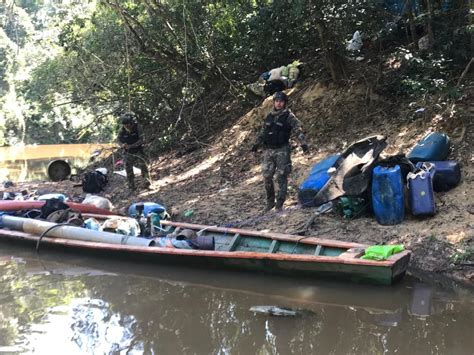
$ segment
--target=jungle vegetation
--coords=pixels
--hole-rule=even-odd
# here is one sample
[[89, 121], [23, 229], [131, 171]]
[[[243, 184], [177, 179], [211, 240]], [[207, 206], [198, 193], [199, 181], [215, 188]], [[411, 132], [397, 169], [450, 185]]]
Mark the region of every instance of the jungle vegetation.
[[[145, 126], [155, 127], [158, 149], [173, 147], [184, 136], [204, 136], [221, 124], [222, 117], [215, 109], [217, 103], [230, 99], [251, 103], [244, 85], [256, 80], [261, 72], [297, 59], [305, 62], [304, 73], [318, 80], [328, 80], [342, 86], [350, 80], [357, 80], [357, 74], [350, 71], [347, 64], [358, 55], [347, 51], [346, 44], [356, 30], [363, 34], [365, 55], [371, 57], [374, 74], [367, 79], [372, 87], [388, 95], [419, 96], [440, 93], [453, 96], [462, 94], [463, 86], [457, 81], [472, 61], [472, 13], [467, 0], [228, 0], [222, 1], [178, 0], [0, 0], [0, 145], [68, 143], [73, 142], [109, 142], [117, 130], [117, 114], [133, 109]], [[396, 67], [388, 68], [384, 65], [392, 60], [398, 63]], [[419, 45], [422, 37], [425, 44], [422, 49]]]

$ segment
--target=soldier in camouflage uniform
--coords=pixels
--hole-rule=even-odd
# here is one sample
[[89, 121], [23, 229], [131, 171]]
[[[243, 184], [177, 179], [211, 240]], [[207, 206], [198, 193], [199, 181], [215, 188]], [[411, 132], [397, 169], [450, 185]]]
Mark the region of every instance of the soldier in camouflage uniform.
[[[278, 92], [273, 95], [274, 109], [268, 115], [253, 147], [251, 151], [256, 152], [261, 145], [264, 149], [262, 167], [262, 174], [264, 178], [267, 202], [264, 212], [271, 210], [274, 206], [276, 210], [281, 210], [287, 195], [287, 189], [288, 177], [291, 171], [291, 150], [289, 141], [292, 136], [297, 138], [305, 155], [309, 153], [309, 148], [306, 142], [300, 123], [293, 113], [286, 106], [288, 99], [287, 95], [283, 92]], [[276, 197], [274, 186], [273, 177], [275, 173], [278, 187], [278, 191]]]
[[145, 180], [145, 184], [147, 188], [151, 185], [147, 163], [147, 158], [143, 146], [143, 133], [140, 125], [137, 123], [135, 115], [133, 112], [127, 112], [121, 116], [122, 127], [118, 135], [118, 141], [120, 145], [124, 150], [125, 170], [126, 170], [128, 183], [130, 189], [135, 190], [133, 166], [136, 166], [141, 169], [142, 175]]

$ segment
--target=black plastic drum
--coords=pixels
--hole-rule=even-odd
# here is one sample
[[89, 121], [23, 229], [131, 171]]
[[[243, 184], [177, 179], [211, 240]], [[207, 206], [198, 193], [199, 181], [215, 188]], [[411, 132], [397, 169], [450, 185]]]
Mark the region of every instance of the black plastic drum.
[[54, 160], [49, 163], [47, 169], [47, 173], [49, 178], [53, 181], [60, 181], [64, 180], [70, 176], [71, 172], [71, 168], [69, 164], [65, 161], [63, 160]]

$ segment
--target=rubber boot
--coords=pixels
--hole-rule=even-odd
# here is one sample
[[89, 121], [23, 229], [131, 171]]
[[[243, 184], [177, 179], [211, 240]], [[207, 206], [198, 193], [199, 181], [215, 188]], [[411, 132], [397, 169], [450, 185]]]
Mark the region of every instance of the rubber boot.
[[263, 213], [265, 213], [269, 211], [275, 207], [275, 193], [273, 181], [272, 179], [265, 179], [266, 200], [266, 206], [263, 211]]
[[287, 175], [279, 175], [277, 178], [278, 189], [278, 193], [276, 197], [276, 205], [275, 209], [280, 212], [283, 208], [283, 205], [286, 199], [287, 191], [287, 183], [288, 179]]
[[279, 198], [276, 202], [275, 209], [277, 211], [282, 211], [283, 209], [284, 200], [280, 199]]
[[263, 211], [263, 213], [265, 213], [271, 210], [275, 207], [275, 201], [273, 200], [271, 201], [267, 201], [267, 203]]

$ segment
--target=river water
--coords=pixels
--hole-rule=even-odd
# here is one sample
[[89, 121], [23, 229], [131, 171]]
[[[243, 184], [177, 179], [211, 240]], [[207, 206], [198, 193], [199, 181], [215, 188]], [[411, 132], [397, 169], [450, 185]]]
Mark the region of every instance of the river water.
[[[364, 286], [336, 282], [269, 276], [257, 274], [206, 270], [105, 260], [73, 254], [62, 254], [45, 251], [38, 254], [24, 248], [2, 244], [0, 250], [0, 353], [73, 354], [342, 354], [473, 354], [474, 303], [473, 292], [457, 288], [443, 288], [408, 277], [393, 287]], [[281, 317], [252, 313], [249, 308], [262, 305], [272, 305], [301, 310], [297, 317]]]
[[[408, 277], [394, 287], [375, 287], [316, 280], [264, 276], [259, 274], [203, 270], [96, 259], [80, 255], [43, 252], [36, 254], [32, 250], [0, 244], [0, 354], [34, 353], [39, 354], [302, 354], [474, 354], [474, 292], [456, 287], [447, 288]], [[0, 180], [25, 181], [46, 178], [46, 167], [52, 159], [65, 159], [72, 165], [84, 164], [99, 146], [83, 145], [55, 145], [19, 148], [0, 148]], [[289, 318], [252, 313], [249, 308], [263, 304], [300, 310], [298, 316]]]
[[110, 144], [66, 144], [62, 145], [38, 145], [11, 147], [0, 147], [0, 182], [7, 180], [15, 182], [23, 181], [44, 180], [48, 180], [47, 171], [47, 167], [50, 162], [56, 159], [66, 160], [72, 167], [83, 167], [89, 160], [93, 152], [97, 150], [111, 148]]

